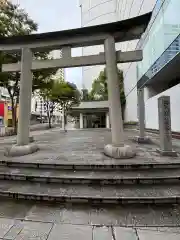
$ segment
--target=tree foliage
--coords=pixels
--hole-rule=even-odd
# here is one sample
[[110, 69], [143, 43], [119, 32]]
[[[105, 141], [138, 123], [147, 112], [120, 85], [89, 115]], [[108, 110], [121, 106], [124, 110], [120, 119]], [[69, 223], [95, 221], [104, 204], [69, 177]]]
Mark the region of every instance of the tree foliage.
[[46, 112], [48, 120], [49, 126], [50, 129], [51, 127], [51, 123], [53, 115], [56, 105], [56, 99], [54, 99], [53, 92], [53, 80], [49, 79], [47, 80], [46, 78], [46, 85], [41, 88], [38, 92], [39, 92], [39, 96], [42, 98], [43, 102], [44, 111]]
[[43, 99], [45, 106], [47, 114], [49, 125], [50, 128], [51, 126], [51, 121], [53, 116], [54, 110], [63, 110], [65, 119], [64, 119], [66, 123], [66, 121], [67, 113], [74, 104], [78, 104], [80, 100], [80, 94], [75, 84], [70, 83], [60, 79], [61, 80], [49, 80], [48, 84], [45, 88], [40, 90], [40, 95]]
[[[106, 68], [104, 68], [104, 70], [100, 72], [100, 73], [97, 79], [94, 80], [92, 84], [92, 88], [89, 94], [88, 95], [89, 100], [97, 101], [97, 100], [101, 101], [108, 100], [108, 86], [107, 81]], [[121, 105], [122, 111], [122, 116], [124, 119], [124, 110], [126, 102], [125, 94], [124, 91], [123, 72], [119, 69], [117, 69], [118, 73], [119, 84], [120, 96]]]
[[[104, 68], [104, 70], [100, 72], [100, 73], [97, 79], [94, 80], [92, 84], [92, 89], [89, 95], [90, 95], [90, 98], [94, 100], [99, 100], [103, 101], [104, 100], [108, 100], [108, 90], [107, 81], [106, 68]], [[124, 106], [126, 102], [125, 96], [124, 92], [123, 73], [120, 69], [118, 69], [118, 73], [119, 85], [120, 93], [121, 105]]]
[[72, 83], [63, 81], [59, 81], [61, 82], [55, 82], [55, 87], [57, 95], [57, 98], [61, 107], [67, 112], [73, 105], [75, 105], [79, 104], [80, 98], [80, 94], [79, 90], [78, 90], [76, 85]]
[[[0, 37], [5, 37], [31, 34], [33, 32], [37, 31], [38, 27], [36, 23], [32, 20], [24, 10], [19, 8], [19, 6], [8, 1], [0, 8]], [[8, 73], [4, 73], [0, 72], [0, 86], [7, 89], [8, 93], [10, 97], [12, 108], [12, 122], [15, 132], [17, 129], [17, 120], [16, 113], [17, 105], [19, 102], [20, 75], [19, 72]], [[37, 71], [33, 73], [33, 91], [43, 87], [46, 84], [44, 80], [53, 74], [55, 74], [57, 70], [47, 69], [49, 70], [45, 70]], [[17, 62], [21, 60], [21, 53], [6, 53], [0, 52], [0, 67], [4, 63], [13, 63]], [[49, 59], [49, 52], [38, 52], [34, 54], [35, 58], [40, 59]]]

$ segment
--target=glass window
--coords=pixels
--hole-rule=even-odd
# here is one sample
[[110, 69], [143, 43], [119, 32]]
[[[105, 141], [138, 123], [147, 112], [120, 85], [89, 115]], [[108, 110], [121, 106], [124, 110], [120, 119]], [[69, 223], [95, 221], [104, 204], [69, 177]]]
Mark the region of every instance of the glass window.
[[[155, 3], [162, 7], [161, 8], [154, 22], [147, 35], [146, 39], [144, 39], [144, 43], [141, 48], [143, 49], [143, 61], [137, 64], [138, 68], [138, 80], [147, 72], [150, 67], [153, 67], [152, 71], [154, 72], [159, 70], [161, 68], [167, 63], [167, 59], [171, 59], [175, 52], [177, 53], [180, 49], [179, 45], [179, 41], [175, 41], [171, 46], [171, 44], [177, 37], [180, 33], [180, 19], [179, 15], [180, 5], [180, 0], [160, 0]], [[155, 69], [153, 65], [165, 51], [169, 46], [169, 52], [174, 53], [169, 56], [166, 54], [164, 55], [166, 60], [158, 62], [158, 67]], [[161, 6], [162, 1], [164, 2]]]
[[180, 16], [179, 18], [180, 10], [180, 0], [166, 0], [162, 7], [163, 11], [164, 21], [164, 25], [165, 33], [164, 31], [165, 37], [164, 36], [165, 41], [165, 49], [169, 46], [180, 33]]

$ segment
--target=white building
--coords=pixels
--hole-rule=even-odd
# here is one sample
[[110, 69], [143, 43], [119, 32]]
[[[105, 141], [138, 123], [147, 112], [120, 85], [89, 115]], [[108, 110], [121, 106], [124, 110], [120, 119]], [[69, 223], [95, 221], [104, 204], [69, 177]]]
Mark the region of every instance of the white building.
[[[121, 64], [119, 67], [123, 70], [124, 76], [124, 85], [126, 98], [125, 121], [137, 121], [137, 86], [145, 88], [146, 125], [149, 128], [158, 129], [158, 117], [157, 98], [161, 95], [169, 95], [171, 98], [172, 120], [172, 130], [180, 132], [180, 115], [176, 108], [180, 103], [180, 93], [179, 95], [180, 86], [178, 81], [179, 77], [179, 72], [175, 66], [175, 62], [171, 74], [168, 75], [169, 86], [159, 78], [163, 75], [164, 67], [173, 57], [180, 53], [180, 37], [177, 36], [180, 34], [180, 21], [179, 14], [177, 9], [180, 9], [180, 0], [80, 0], [80, 4], [82, 16], [82, 26], [87, 26], [101, 24], [125, 19], [137, 16], [153, 10], [152, 20], [145, 34], [141, 41], [134, 41], [121, 43], [116, 45], [117, 50], [128, 51], [138, 48], [143, 49], [143, 61], [139, 63], [131, 63]], [[94, 67], [83, 67], [83, 83], [86, 89], [90, 89], [92, 82], [103, 68], [103, 67], [96, 66]], [[83, 55], [102, 52], [103, 50], [103, 46], [97, 46], [93, 47], [83, 48]], [[155, 74], [157, 75], [156, 83], [154, 82]], [[170, 77], [174, 74], [174, 78]], [[143, 80], [145, 82], [140, 85]]]
[[[55, 50], [50, 53], [50, 58], [57, 59], [62, 58], [62, 51], [60, 50]], [[58, 70], [55, 76], [54, 75], [54, 79], [65, 79], [65, 70], [63, 67], [62, 69], [58, 69]]]
[[[80, 0], [80, 5], [82, 9], [82, 26], [86, 26], [95, 25], [121, 20], [141, 15], [152, 10], [156, 1], [157, 0], [109, 0], [111, 1], [103, 0]], [[137, 112], [135, 106], [137, 99], [137, 90], [136, 86], [137, 82], [136, 71], [136, 63], [128, 63], [126, 64], [121, 64], [119, 67], [123, 70], [124, 74], [124, 85], [126, 97], [127, 104], [126, 105], [127, 107], [125, 113], [125, 121], [137, 121]], [[83, 67], [83, 81], [85, 88], [90, 89], [93, 81], [98, 75], [100, 71], [105, 67], [103, 66], [93, 66], [88, 67]], [[116, 45], [117, 50], [127, 51], [130, 50], [135, 49], [138, 41], [130, 41], [132, 42], [127, 42]], [[83, 49], [83, 55], [86, 55], [94, 53], [98, 53], [103, 51], [103, 46], [96, 46], [94, 47], [87, 47]]]

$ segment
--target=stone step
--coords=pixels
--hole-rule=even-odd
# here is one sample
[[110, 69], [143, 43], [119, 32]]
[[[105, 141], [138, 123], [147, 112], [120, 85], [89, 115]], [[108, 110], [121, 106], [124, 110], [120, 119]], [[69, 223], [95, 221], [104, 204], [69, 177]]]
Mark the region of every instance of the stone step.
[[96, 169], [109, 171], [117, 169], [129, 170], [130, 169], [136, 170], [137, 169], [166, 169], [173, 168], [175, 169], [180, 168], [180, 158], [159, 158], [158, 160], [148, 159], [123, 159], [119, 160], [115, 159], [97, 160], [96, 159], [88, 162], [79, 160], [69, 160], [58, 158], [60, 159], [46, 159], [38, 160], [31, 158], [33, 159], [28, 160], [25, 158], [20, 160], [17, 158], [12, 159], [14, 158], [9, 159], [7, 158], [4, 160], [0, 160], [0, 166], [5, 166], [21, 168], [21, 167], [30, 168], [52, 169], [75, 170], [98, 170]]
[[123, 170], [101, 171], [97, 170], [93, 171], [78, 170], [53, 170], [55, 169], [46, 170], [48, 169], [22, 168], [0, 167], [0, 168], [0, 180], [7, 180], [25, 181], [36, 182], [54, 183], [69, 184], [89, 184], [106, 185], [111, 184], [109, 185], [118, 184], [155, 184], [176, 183], [180, 183], [180, 169], [164, 169], [164, 172], [160, 169], [146, 169], [142, 170], [142, 169], [134, 171], [130, 169], [125, 171]]
[[69, 184], [70, 185], [60, 184], [31, 183], [19, 181], [8, 181], [0, 180], [0, 196], [3, 197], [18, 199], [49, 201], [54, 202], [61, 202], [65, 203], [67, 202], [74, 203], [105, 204], [170, 204], [180, 204], [180, 188], [179, 184], [153, 185], [142, 185], [138, 187], [135, 185], [122, 185], [121, 187], [117, 185], [96, 186], [79, 184], [75, 185]]

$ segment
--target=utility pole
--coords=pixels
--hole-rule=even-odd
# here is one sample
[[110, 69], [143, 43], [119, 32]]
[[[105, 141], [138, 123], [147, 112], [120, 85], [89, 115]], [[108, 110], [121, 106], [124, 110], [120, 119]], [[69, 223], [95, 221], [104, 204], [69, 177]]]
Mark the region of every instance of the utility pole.
[[[81, 15], [80, 13], [81, 17], [81, 29], [83, 27], [83, 23], [82, 14], [83, 14], [82, 9], [82, 4], [79, 5], [79, 6], [81, 10]], [[83, 66], [82, 69], [82, 89], [85, 89], [83, 78]], [[82, 57], [83, 55], [83, 47], [81, 48], [82, 52]]]
[[41, 124], [43, 123], [42, 117], [43, 111], [43, 99], [41, 97], [40, 102], [40, 112]]

